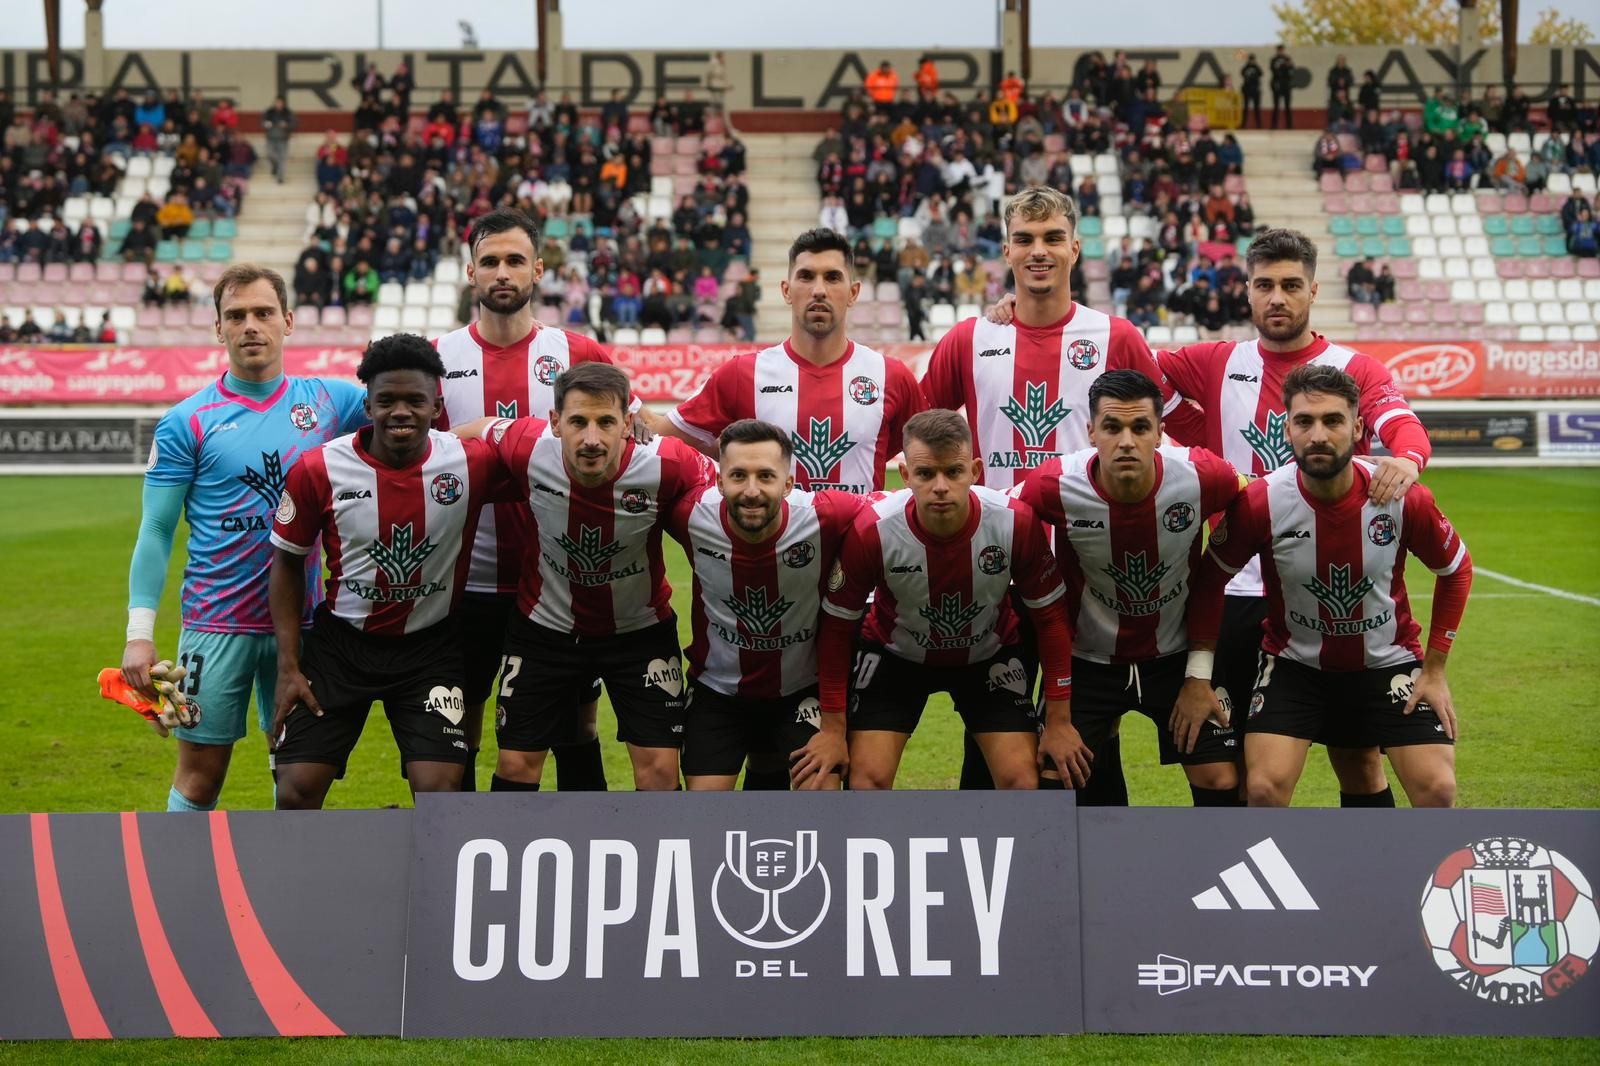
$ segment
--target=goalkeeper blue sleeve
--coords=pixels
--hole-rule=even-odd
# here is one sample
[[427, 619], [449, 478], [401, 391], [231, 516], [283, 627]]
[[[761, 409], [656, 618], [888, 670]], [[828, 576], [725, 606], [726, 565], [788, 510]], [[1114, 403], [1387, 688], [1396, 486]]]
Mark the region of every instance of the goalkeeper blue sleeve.
[[143, 514], [130, 566], [129, 579], [129, 608], [157, 609], [161, 596], [177, 527], [187, 492], [187, 486], [150, 484], [147, 480], [144, 486], [142, 500]]

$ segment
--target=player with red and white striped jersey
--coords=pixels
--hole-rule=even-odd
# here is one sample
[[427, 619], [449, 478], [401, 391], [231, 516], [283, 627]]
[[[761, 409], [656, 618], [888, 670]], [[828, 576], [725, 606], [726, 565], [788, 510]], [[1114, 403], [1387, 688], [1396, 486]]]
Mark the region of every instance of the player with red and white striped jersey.
[[[1188, 642], [1184, 624], [1192, 568], [1199, 559], [1206, 516], [1222, 512], [1238, 494], [1241, 480], [1233, 466], [1204, 450], [1161, 446], [1161, 395], [1157, 384], [1139, 372], [1119, 370], [1101, 376], [1090, 389], [1090, 437], [1095, 447], [1044, 463], [1013, 493], [1056, 530], [1055, 542], [1073, 634], [1074, 698], [1070, 723], [1047, 729], [1039, 744], [1046, 753], [1072, 740], [1071, 729], [1098, 757], [1128, 709], [1137, 710], [1157, 723], [1161, 764], [1182, 763], [1196, 806], [1238, 806], [1237, 739], [1225, 720], [1178, 720], [1173, 713], [1183, 680]], [[1128, 797], [1119, 774], [1111, 786], [1098, 788], [1093, 772], [1078, 796], [1079, 805], [1125, 805]]]
[[631, 438], [630, 390], [626, 374], [613, 366], [589, 361], [565, 371], [555, 383], [556, 423], [530, 418], [479, 423], [456, 431], [466, 436], [485, 432], [528, 500], [537, 534], [520, 577], [516, 613], [507, 632], [497, 717], [499, 760], [492, 788], [528, 791], [538, 788], [546, 752], [564, 728], [564, 716], [598, 675], [604, 682], [617, 715], [620, 740], [627, 741], [638, 789], [675, 789], [686, 692], [661, 540], [663, 519], [682, 498], [715, 481], [712, 462], [682, 441], [659, 437], [643, 444]]
[[[446, 370], [442, 385], [443, 410], [437, 428], [446, 429], [482, 418], [549, 417], [555, 379], [572, 365], [585, 362], [611, 363], [608, 354], [591, 338], [538, 324], [531, 302], [543, 272], [537, 228], [531, 217], [513, 208], [502, 208], [475, 219], [468, 237], [472, 253], [466, 273], [479, 306], [479, 320], [435, 341]], [[470, 546], [471, 564], [465, 596], [458, 613], [465, 666], [466, 722], [474, 758], [480, 742], [484, 706], [500, 667], [504, 636], [513, 608], [522, 560], [533, 533], [527, 506], [516, 501], [486, 508]], [[553, 745], [561, 790], [605, 790], [606, 783], [596, 727], [598, 688], [596, 684], [575, 710], [571, 739]], [[470, 772], [463, 785], [469, 790], [476, 786]]]
[[[1310, 311], [1316, 295], [1316, 246], [1300, 232], [1273, 228], [1256, 234], [1245, 257], [1252, 319], [1259, 335], [1255, 341], [1203, 343], [1160, 354], [1161, 367], [1176, 390], [1205, 409], [1204, 431], [1198, 442], [1248, 474], [1266, 474], [1289, 462], [1293, 453], [1286, 434], [1286, 410], [1281, 401], [1283, 380], [1292, 369], [1306, 364], [1329, 365], [1350, 374], [1361, 391], [1360, 412], [1365, 429], [1356, 442], [1357, 454], [1366, 454], [1375, 439], [1393, 454], [1377, 460], [1371, 490], [1374, 503], [1386, 503], [1405, 494], [1432, 453], [1425, 428], [1402, 396], [1387, 368], [1366, 355], [1327, 341], [1310, 329]], [[1229, 584], [1223, 629], [1215, 663], [1217, 687], [1236, 715], [1255, 678], [1255, 661], [1264, 608], [1259, 570], [1253, 563]], [[1340, 782], [1342, 806], [1394, 806], [1394, 802], [1377, 752], [1329, 747], [1329, 756]]]
[[[469, 755], [463, 716], [462, 663], [452, 614], [466, 582], [468, 558], [464, 549], [484, 502], [515, 498], [515, 489], [490, 445], [433, 431], [442, 366], [432, 346], [420, 336], [401, 333], [370, 345], [357, 374], [368, 387], [367, 407], [374, 425], [314, 448], [290, 470], [270, 536], [275, 548], [268, 598], [278, 641], [279, 672], [271, 737], [279, 809], [320, 808], [334, 779], [342, 775], [375, 699], [383, 701], [413, 793], [457, 790]], [[314, 558], [319, 536], [328, 561], [327, 595], [302, 643], [300, 633], [307, 561]]]
[[698, 391], [663, 417], [651, 416], [651, 430], [683, 439], [714, 455], [720, 432], [734, 421], [751, 418], [773, 423], [791, 433], [797, 487], [809, 491], [833, 489], [862, 494], [883, 489], [886, 464], [897, 453], [905, 421], [925, 407], [914, 373], [903, 363], [848, 339], [847, 316], [860, 291], [849, 243], [839, 232], [820, 228], [803, 232], [789, 248], [789, 274], [780, 287], [792, 313], [791, 335], [781, 344], [733, 359], [716, 368]]
[[816, 641], [822, 587], [844, 535], [866, 502], [860, 496], [834, 491], [814, 493], [793, 490], [791, 438], [779, 427], [752, 418], [730, 424], [719, 437], [718, 483], [680, 500], [667, 523], [670, 532], [682, 543], [694, 573], [692, 640], [687, 652], [692, 693], [684, 732], [683, 769], [690, 790], [733, 789], [740, 768], [752, 752], [779, 751], [795, 761], [794, 785], [805, 788], [838, 788], [840, 767], [848, 760], [842, 719], [830, 719], [830, 734], [823, 734], [817, 690]]
[[[900, 473], [908, 488], [889, 494], [862, 511], [845, 537], [828, 582], [818, 650], [820, 695], [824, 714], [843, 713], [850, 684], [850, 653], [856, 621], [863, 616], [850, 715], [850, 788], [891, 788], [905, 747], [932, 692], [949, 691], [969, 733], [973, 734], [999, 788], [1039, 787], [1036, 709], [1033, 702], [1034, 652], [1022, 642], [1010, 592], [1013, 579], [1034, 621], [1044, 662], [1047, 717], [1069, 716], [1071, 638], [1063, 606], [1064, 591], [1044, 531], [1031, 507], [975, 483], [979, 471], [966, 422], [955, 412], [933, 410], [916, 415], [906, 427]], [[1087, 773], [1085, 765], [1069, 763], [1074, 782]]]
[[[1211, 537], [1211, 551], [1196, 573], [1190, 611], [1190, 643], [1201, 650], [1214, 643], [1221, 626], [1223, 586], [1254, 557], [1261, 561], [1268, 606], [1259, 669], [1244, 726], [1248, 797], [1251, 805], [1287, 806], [1313, 740], [1382, 747], [1414, 806], [1450, 806], [1453, 802], [1456, 717], [1444, 667], [1471, 588], [1471, 563], [1466, 548], [1425, 487], [1413, 482], [1399, 498], [1380, 503], [1370, 497], [1377, 466], [1367, 459], [1351, 460], [1364, 430], [1355, 380], [1335, 367], [1314, 364], [1297, 368], [1284, 379], [1289, 438], [1296, 461], [1252, 484], [1231, 507]], [[1408, 601], [1403, 565], [1409, 552], [1437, 575], [1426, 653]], [[1179, 699], [1214, 712], [1217, 702], [1206, 681], [1190, 680]]]

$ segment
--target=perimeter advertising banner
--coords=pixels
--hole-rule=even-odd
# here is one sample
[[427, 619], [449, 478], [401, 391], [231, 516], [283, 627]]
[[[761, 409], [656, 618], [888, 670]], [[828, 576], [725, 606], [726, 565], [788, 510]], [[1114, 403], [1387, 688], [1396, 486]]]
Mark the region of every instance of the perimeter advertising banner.
[[405, 1036], [713, 1036], [1031, 1033], [1080, 1033], [1077, 842], [1071, 793], [919, 793], [606, 795], [465, 795], [420, 797], [416, 813], [404, 1028]]

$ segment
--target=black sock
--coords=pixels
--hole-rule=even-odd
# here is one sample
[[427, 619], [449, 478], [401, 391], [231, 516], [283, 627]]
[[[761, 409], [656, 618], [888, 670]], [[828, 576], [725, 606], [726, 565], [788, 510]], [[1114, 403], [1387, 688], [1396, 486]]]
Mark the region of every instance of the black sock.
[[558, 791], [607, 791], [607, 786], [600, 743], [597, 736], [577, 743], [555, 746], [552, 750], [556, 763]]
[[782, 766], [768, 766], [752, 762], [747, 764], [742, 789], [746, 791], [790, 791], [790, 780], [788, 770]]
[[460, 787], [461, 792], [471, 793], [477, 791], [476, 778], [475, 773], [478, 750], [474, 749], [469, 752], [469, 761], [464, 765], [462, 779]]
[[538, 792], [540, 788], [540, 782], [523, 782], [513, 781], [503, 778], [496, 773], [491, 777], [490, 792]]
[[1194, 807], [1240, 807], [1245, 805], [1238, 788], [1222, 789], [1207, 789], [1190, 784], [1190, 789]]
[[993, 790], [995, 786], [985, 759], [981, 750], [970, 732], [964, 732], [963, 761], [960, 774], [959, 789], [964, 790]]
[[1114, 734], [1099, 742], [1090, 765], [1090, 775], [1085, 785], [1078, 790], [1077, 802], [1079, 806], [1111, 807], [1109, 806], [1129, 806], [1129, 796], [1120, 757], [1120, 734]]
[[1340, 793], [1340, 807], [1345, 808], [1395, 808], [1396, 804], [1393, 792], [1391, 787], [1386, 787], [1382, 791], [1370, 794]]

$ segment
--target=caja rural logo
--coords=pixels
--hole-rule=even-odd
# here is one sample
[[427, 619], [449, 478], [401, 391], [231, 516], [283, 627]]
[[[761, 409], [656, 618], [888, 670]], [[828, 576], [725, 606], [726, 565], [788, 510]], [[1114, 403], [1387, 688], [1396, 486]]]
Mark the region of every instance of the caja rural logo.
[[1454, 851], [1440, 863], [1424, 889], [1420, 903], [1424, 937], [1440, 970], [1462, 989], [1490, 1002], [1513, 1005], [1541, 1002], [1565, 994], [1587, 972], [1600, 945], [1600, 920], [1589, 881], [1568, 858], [1544, 846], [1513, 835], [1483, 839]]

